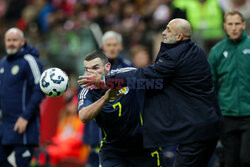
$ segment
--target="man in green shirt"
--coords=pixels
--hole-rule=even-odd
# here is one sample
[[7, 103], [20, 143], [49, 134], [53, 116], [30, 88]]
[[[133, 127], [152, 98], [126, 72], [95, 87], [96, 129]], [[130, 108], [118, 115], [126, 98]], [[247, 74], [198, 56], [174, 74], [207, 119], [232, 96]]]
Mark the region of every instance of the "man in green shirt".
[[224, 122], [223, 135], [221, 139], [224, 148], [225, 162], [225, 167], [250, 167], [250, 85], [250, 39], [245, 33], [246, 23], [241, 13], [232, 10], [232, 12], [226, 13], [224, 17], [224, 28], [227, 34], [227, 37], [213, 47], [209, 55], [208, 60], [211, 66], [213, 81], [216, 89], [221, 110], [224, 117]]

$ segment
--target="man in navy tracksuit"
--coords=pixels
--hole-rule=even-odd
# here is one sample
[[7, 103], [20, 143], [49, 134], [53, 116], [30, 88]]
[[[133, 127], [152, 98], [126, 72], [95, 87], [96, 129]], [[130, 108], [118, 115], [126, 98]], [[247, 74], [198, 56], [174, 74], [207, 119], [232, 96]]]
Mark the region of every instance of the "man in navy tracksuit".
[[33, 147], [38, 145], [39, 139], [40, 122], [39, 117], [39, 105], [44, 96], [39, 86], [39, 82], [42, 70], [42, 66], [38, 59], [39, 54], [38, 50], [28, 44], [25, 40], [22, 31], [16, 28], [10, 28], [5, 35], [5, 44], [7, 55], [0, 62], [0, 106], [3, 118], [0, 127], [0, 165], [5, 167], [12, 166], [8, 163], [7, 158], [12, 151], [14, 151], [16, 163], [18, 167], [29, 167], [30, 162], [33, 152]]
[[[132, 77], [136, 77], [137, 80], [142, 79], [151, 79], [164, 78], [164, 84], [163, 89], [159, 90], [147, 90], [144, 99], [144, 111], [143, 115], [144, 125], [143, 135], [144, 139], [144, 147], [148, 148], [172, 145], [178, 145], [175, 166], [178, 167], [205, 167], [207, 164], [216, 146], [217, 141], [221, 133], [222, 117], [217, 100], [215, 90], [212, 84], [212, 78], [210, 68], [205, 54], [200, 47], [190, 40], [192, 32], [189, 22], [183, 19], [175, 19], [170, 21], [163, 33], [163, 41], [155, 63], [153, 65], [123, 73], [119, 73], [104, 77], [107, 84], [109, 78], [123, 80], [125, 84], [129, 85]], [[79, 84], [90, 84], [93, 80], [84, 77], [80, 77]]]

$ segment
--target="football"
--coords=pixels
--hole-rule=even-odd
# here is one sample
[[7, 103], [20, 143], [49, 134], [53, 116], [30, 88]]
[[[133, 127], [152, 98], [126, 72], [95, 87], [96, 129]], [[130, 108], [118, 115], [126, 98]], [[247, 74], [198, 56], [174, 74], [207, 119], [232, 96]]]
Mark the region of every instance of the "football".
[[62, 96], [67, 89], [68, 88], [68, 84], [69, 80], [67, 75], [64, 71], [59, 68], [50, 68], [46, 70], [42, 73], [40, 80], [40, 87], [43, 92], [47, 95], [51, 97], [57, 97]]

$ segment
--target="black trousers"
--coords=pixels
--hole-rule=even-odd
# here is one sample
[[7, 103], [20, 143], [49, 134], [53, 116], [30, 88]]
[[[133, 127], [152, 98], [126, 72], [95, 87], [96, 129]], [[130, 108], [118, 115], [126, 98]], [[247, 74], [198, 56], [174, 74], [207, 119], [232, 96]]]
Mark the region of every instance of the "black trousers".
[[225, 163], [225, 167], [250, 167], [250, 118], [249, 116], [247, 117], [224, 117], [224, 122], [223, 135], [221, 139], [221, 140], [223, 147], [224, 157]]
[[209, 161], [216, 147], [218, 139], [213, 139], [215, 140], [201, 141], [197, 142], [188, 144], [180, 144], [177, 149], [176, 152], [176, 159], [174, 165], [174, 167], [207, 167]]
[[30, 161], [34, 152], [34, 150], [33, 146], [15, 145], [4, 145], [4, 146], [0, 144], [0, 167], [12, 167], [12, 165], [10, 165], [7, 159], [9, 155], [10, 155], [12, 151], [15, 151], [15, 155], [16, 165], [19, 167], [30, 167]]

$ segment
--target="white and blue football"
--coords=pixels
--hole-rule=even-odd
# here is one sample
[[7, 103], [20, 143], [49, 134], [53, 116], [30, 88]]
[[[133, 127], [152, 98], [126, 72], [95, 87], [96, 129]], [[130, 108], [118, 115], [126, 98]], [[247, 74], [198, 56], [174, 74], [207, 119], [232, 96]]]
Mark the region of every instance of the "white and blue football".
[[63, 95], [66, 91], [68, 87], [68, 84], [69, 80], [68, 76], [64, 71], [59, 68], [50, 68], [46, 70], [42, 73], [40, 80], [40, 87], [43, 92], [47, 95], [51, 97], [58, 97]]

